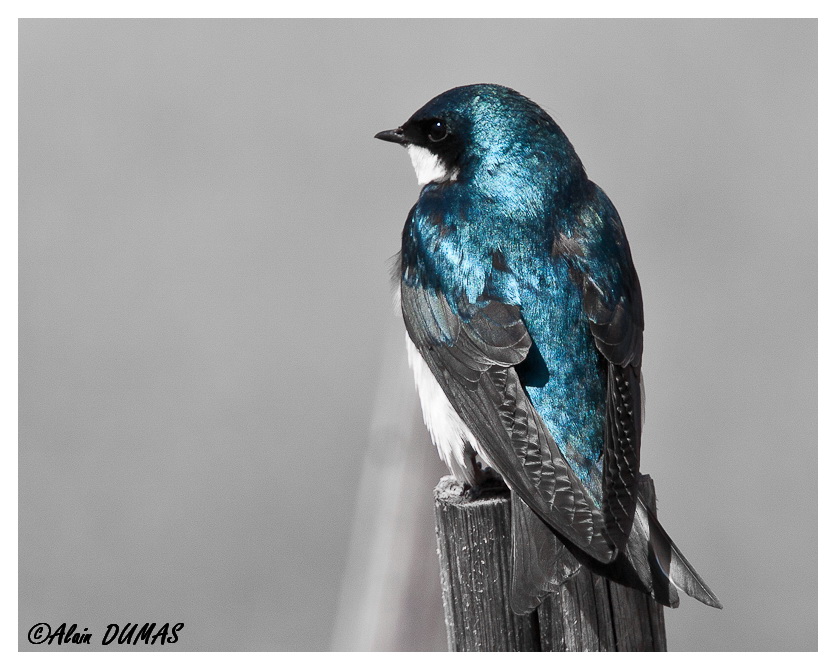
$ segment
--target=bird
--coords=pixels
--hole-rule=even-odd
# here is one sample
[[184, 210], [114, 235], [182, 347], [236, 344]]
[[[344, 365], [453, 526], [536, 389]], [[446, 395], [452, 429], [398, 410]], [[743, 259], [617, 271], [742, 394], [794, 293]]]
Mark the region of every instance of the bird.
[[377, 133], [375, 138], [406, 147], [421, 190], [404, 226], [395, 270], [406, 333], [407, 357], [415, 379], [425, 424], [442, 460], [466, 492], [477, 492], [489, 477], [499, 477], [510, 490], [512, 550], [511, 609], [518, 615], [529, 613], [585, 566], [599, 575], [648, 594], [664, 606], [679, 606], [678, 589], [713, 608], [723, 606], [672, 541], [638, 489], [644, 402], [642, 367], [644, 319], [641, 288], [621, 219], [605, 192], [587, 177], [584, 166], [563, 131], [544, 109], [513, 89], [495, 84], [475, 84], [452, 88], [429, 101], [399, 127]]

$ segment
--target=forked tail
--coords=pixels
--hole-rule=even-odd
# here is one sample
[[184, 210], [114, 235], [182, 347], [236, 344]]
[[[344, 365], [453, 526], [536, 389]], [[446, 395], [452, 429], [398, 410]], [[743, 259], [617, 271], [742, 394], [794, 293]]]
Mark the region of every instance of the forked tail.
[[630, 534], [624, 550], [610, 563], [605, 564], [591, 558], [544, 523], [516, 494], [511, 492], [513, 560], [512, 608], [516, 614], [525, 614], [536, 608], [548, 593], [557, 591], [560, 585], [575, 575], [581, 563], [593, 572], [609, 579], [649, 594], [659, 603], [669, 607], [677, 607], [679, 603], [678, 589], [699, 601], [722, 610], [719, 600], [679, 550], [640, 496]]

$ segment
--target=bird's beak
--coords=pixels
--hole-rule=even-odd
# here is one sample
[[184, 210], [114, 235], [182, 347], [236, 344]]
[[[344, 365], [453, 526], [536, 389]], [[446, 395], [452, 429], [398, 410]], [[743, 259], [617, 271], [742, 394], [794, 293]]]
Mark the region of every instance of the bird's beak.
[[399, 127], [395, 129], [382, 131], [373, 136], [377, 139], [389, 142], [397, 143], [403, 145], [407, 143], [404, 137], [403, 129]]

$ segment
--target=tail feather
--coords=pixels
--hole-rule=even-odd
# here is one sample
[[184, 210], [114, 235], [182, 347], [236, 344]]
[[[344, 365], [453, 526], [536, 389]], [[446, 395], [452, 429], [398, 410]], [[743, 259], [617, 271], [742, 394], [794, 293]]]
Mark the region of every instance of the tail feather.
[[722, 605], [710, 588], [691, 565], [668, 535], [655, 516], [645, 505], [641, 499], [637, 508], [637, 517], [640, 513], [646, 520], [649, 528], [648, 549], [647, 555], [652, 563], [651, 568], [679, 589], [702, 603], [722, 610]]
[[676, 608], [679, 603], [678, 589], [697, 600], [715, 608], [722, 609], [719, 600], [675, 545], [641, 497], [638, 501], [630, 535], [623, 551], [609, 564], [595, 560], [547, 526], [518, 496], [512, 492], [512, 541], [513, 545], [512, 608], [516, 614], [525, 614], [536, 608], [548, 593], [557, 591], [561, 585], [577, 573], [581, 564], [603, 577], [649, 594], [660, 604]]
[[560, 585], [578, 573], [580, 564], [564, 543], [531, 509], [516, 493], [511, 492], [512, 541], [513, 551], [511, 606], [515, 614], [524, 615], [535, 609], [549, 592], [557, 591]]

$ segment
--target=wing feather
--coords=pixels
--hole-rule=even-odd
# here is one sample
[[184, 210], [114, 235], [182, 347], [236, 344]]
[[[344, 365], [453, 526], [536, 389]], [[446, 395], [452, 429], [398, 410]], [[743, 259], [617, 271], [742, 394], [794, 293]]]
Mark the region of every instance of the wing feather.
[[[478, 304], [459, 305], [457, 311], [436, 305], [448, 301], [438, 290], [404, 283], [402, 287], [402, 306], [408, 333], [454, 407], [476, 438], [486, 458], [527, 505], [550, 526], [602, 563], [613, 560], [616, 549], [608, 540], [604, 517], [571, 468], [527, 396], [514, 367], [525, 359], [531, 346], [531, 340], [518, 307], [493, 300]], [[428, 314], [445, 314], [444, 333], [455, 334], [455, 338], [442, 341], [428, 336], [425, 326]]]
[[608, 532], [619, 548], [623, 550], [629, 537], [637, 503], [642, 421], [641, 367], [644, 323], [641, 289], [620, 219], [606, 196], [601, 191], [584, 220], [589, 224], [579, 230], [571, 253], [562, 256], [569, 264], [582, 290], [584, 311], [597, 348], [607, 363], [607, 392], [602, 491], [602, 504]]

